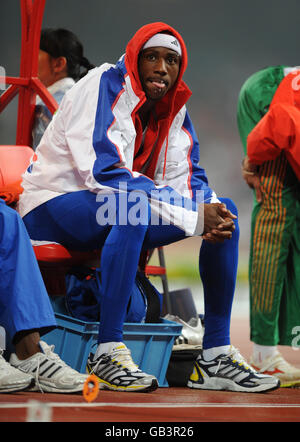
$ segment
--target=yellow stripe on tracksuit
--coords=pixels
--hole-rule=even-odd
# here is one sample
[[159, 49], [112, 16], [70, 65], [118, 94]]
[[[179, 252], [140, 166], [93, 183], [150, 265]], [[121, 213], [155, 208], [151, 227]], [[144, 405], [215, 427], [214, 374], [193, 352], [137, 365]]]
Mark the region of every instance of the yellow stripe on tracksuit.
[[257, 215], [253, 237], [253, 242], [256, 246], [255, 255], [253, 258], [254, 263], [251, 270], [251, 279], [254, 283], [253, 302], [253, 309], [263, 311], [271, 311], [272, 307], [278, 269], [282, 235], [286, 217], [286, 211], [282, 205], [282, 197], [283, 181], [286, 171], [286, 160], [265, 163], [261, 171], [261, 182], [263, 193], [264, 201], [259, 210]]

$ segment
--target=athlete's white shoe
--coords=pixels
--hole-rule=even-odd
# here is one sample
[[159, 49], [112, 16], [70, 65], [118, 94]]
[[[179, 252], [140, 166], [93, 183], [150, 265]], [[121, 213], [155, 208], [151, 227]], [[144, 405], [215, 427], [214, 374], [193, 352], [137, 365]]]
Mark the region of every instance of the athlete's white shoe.
[[100, 388], [104, 389], [115, 390], [113, 391], [136, 392], [141, 391], [146, 392], [155, 391], [158, 387], [158, 382], [156, 378], [141, 371], [136, 364], [132, 361], [131, 353], [124, 343], [119, 343], [111, 352], [103, 354], [94, 360], [94, 354], [90, 354], [87, 363], [87, 370], [90, 374], [94, 374], [98, 377]]
[[212, 390], [225, 390], [237, 392], [259, 392], [272, 390], [280, 387], [280, 381], [276, 378], [272, 376], [257, 373], [252, 367], [248, 365], [237, 349], [232, 346], [229, 354], [222, 354], [209, 361], [203, 359], [202, 353], [198, 356], [194, 364], [194, 369], [188, 382], [188, 387], [197, 389]]
[[3, 351], [4, 350], [0, 349], [0, 393], [7, 393], [24, 390], [30, 386], [34, 385], [34, 377], [30, 374], [24, 373], [10, 365], [3, 357]]
[[281, 387], [293, 387], [300, 386], [300, 369], [293, 366], [286, 361], [280, 353], [276, 353], [275, 355], [265, 358], [262, 362], [258, 362], [251, 358], [251, 365], [260, 373], [271, 375], [279, 379]]
[[53, 352], [54, 346], [49, 346], [46, 342], [40, 341], [41, 352], [39, 352], [24, 360], [19, 360], [15, 353], [10, 356], [10, 364], [25, 373], [29, 373], [35, 377], [35, 386], [31, 391], [38, 391], [58, 393], [74, 393], [82, 391], [87, 375], [80, 373], [68, 366], [65, 362], [61, 360], [59, 356]]

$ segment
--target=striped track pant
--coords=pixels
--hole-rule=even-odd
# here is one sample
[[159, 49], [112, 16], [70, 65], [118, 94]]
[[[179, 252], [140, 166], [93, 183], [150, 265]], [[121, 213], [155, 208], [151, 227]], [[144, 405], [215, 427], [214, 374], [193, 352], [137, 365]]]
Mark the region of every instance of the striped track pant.
[[300, 185], [283, 153], [276, 160], [264, 163], [260, 169], [260, 173], [263, 196], [263, 202], [259, 205], [255, 200], [252, 216], [250, 259], [249, 263], [251, 340], [262, 345], [292, 345], [294, 333], [300, 325]]

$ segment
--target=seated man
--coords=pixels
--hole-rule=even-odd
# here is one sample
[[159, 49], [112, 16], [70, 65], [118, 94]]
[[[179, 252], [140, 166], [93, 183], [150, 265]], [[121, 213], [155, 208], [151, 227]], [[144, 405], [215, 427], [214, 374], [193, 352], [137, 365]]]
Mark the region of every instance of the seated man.
[[[22, 390], [29, 388], [36, 391], [63, 393], [73, 393], [82, 391], [87, 376], [79, 373], [66, 365], [52, 350], [46, 343], [40, 340], [40, 336], [57, 327], [52, 307], [42, 279], [27, 231], [22, 220], [16, 211], [5, 204], [4, 200], [0, 198], [0, 326], [4, 327], [9, 343], [15, 345], [15, 353], [11, 354], [10, 365], [3, 357], [3, 349], [0, 348], [0, 393]], [[5, 197], [5, 193], [1, 192], [1, 196]], [[12, 199], [11, 191], [8, 198]]]
[[123, 341], [123, 324], [142, 249], [150, 249], [184, 239], [188, 236], [203, 234], [204, 241], [200, 251], [200, 272], [204, 288], [205, 306], [205, 331], [203, 343], [203, 352], [197, 361], [189, 383], [190, 388], [243, 391], [265, 391], [279, 387], [279, 382], [271, 376], [257, 374], [230, 344], [230, 318], [237, 271], [239, 233], [236, 207], [230, 199], [223, 204], [209, 186], [205, 172], [199, 165], [199, 144], [185, 105], [191, 94], [182, 77], [187, 65], [187, 54], [184, 42], [179, 33], [165, 23], [154, 23], [141, 27], [127, 45], [126, 52], [115, 65], [105, 64], [91, 71], [68, 91], [36, 150], [38, 159], [24, 176], [23, 185], [24, 191], [20, 199], [19, 210], [32, 239], [54, 241], [72, 249], [85, 250], [101, 248], [101, 274], [102, 292], [98, 348], [88, 359], [88, 370], [96, 374], [104, 388], [120, 391], [152, 391], [159, 386], [156, 379], [138, 369]]

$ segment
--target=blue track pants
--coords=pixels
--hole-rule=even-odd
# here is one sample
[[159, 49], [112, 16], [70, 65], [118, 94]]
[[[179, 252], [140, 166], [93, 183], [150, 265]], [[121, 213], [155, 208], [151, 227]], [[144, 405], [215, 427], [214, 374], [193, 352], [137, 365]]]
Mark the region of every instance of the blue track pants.
[[[24, 222], [32, 239], [54, 241], [74, 250], [93, 250], [101, 247], [101, 279], [103, 290], [99, 335], [99, 342], [122, 341], [122, 332], [126, 310], [137, 269], [141, 251], [169, 244], [187, 238], [182, 230], [172, 225], [155, 225], [149, 222], [150, 214], [145, 216], [142, 223], [138, 225], [120, 222], [120, 202], [117, 194], [115, 208], [116, 222], [112, 225], [100, 225], [97, 219], [104, 203], [96, 200], [96, 195], [88, 191], [80, 191], [59, 196], [39, 206], [24, 217]], [[203, 344], [204, 348], [230, 344], [230, 319], [237, 272], [239, 227], [236, 220], [236, 228], [231, 239], [221, 244], [214, 245], [204, 241], [199, 254], [199, 269], [204, 289], [205, 313], [205, 332]], [[233, 202], [227, 198], [222, 200], [233, 213], [237, 214], [237, 210]], [[127, 208], [127, 214], [134, 208], [132, 204], [128, 203]]]
[[6, 205], [4, 201], [0, 199], [0, 324], [5, 330], [10, 342], [8, 344], [12, 342], [17, 332], [34, 329], [38, 329], [41, 335], [47, 332], [52, 328], [56, 326], [56, 322], [52, 307], [40, 273], [27, 231], [21, 218], [17, 212]]

